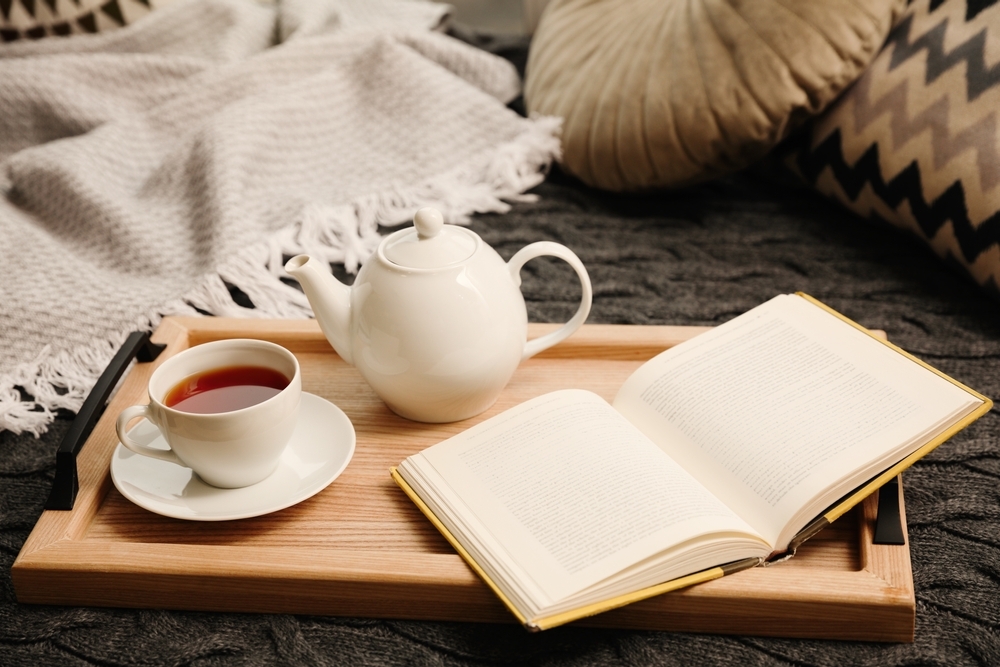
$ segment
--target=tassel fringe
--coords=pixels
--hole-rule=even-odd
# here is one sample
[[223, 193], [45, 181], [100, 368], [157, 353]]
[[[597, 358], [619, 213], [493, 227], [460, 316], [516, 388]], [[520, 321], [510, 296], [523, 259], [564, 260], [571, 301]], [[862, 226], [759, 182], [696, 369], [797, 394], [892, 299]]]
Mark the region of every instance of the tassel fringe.
[[[33, 361], [0, 375], [0, 430], [42, 435], [61, 408], [77, 412], [94, 384], [131, 331], [153, 331], [164, 316], [209, 314], [217, 316], [269, 318], [300, 318], [313, 317], [305, 294], [281, 281], [285, 255], [308, 254], [329, 263], [342, 263], [351, 274], [375, 251], [382, 237], [378, 229], [406, 223], [421, 206], [439, 208], [448, 223], [467, 224], [474, 213], [507, 212], [511, 201], [533, 201], [536, 197], [522, 193], [542, 182], [553, 159], [559, 159], [561, 118], [533, 117], [526, 131], [496, 150], [415, 187], [401, 187], [360, 197], [351, 203], [339, 205], [312, 205], [304, 211], [301, 219], [227, 261], [181, 299], [156, 306], [125, 328], [85, 348], [57, 351], [47, 344]], [[244, 291], [256, 307], [247, 309], [234, 301], [226, 283]]]

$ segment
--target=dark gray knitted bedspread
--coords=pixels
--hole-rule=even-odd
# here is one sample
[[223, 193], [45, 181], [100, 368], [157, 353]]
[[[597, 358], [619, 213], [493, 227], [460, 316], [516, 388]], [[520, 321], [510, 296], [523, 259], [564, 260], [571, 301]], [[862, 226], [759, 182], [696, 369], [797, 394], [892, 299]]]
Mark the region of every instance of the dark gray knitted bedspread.
[[[916, 641], [912, 644], [874, 644], [564, 628], [531, 635], [515, 625], [421, 622], [285, 615], [250, 615], [28, 606], [15, 602], [9, 568], [41, 511], [53, 476], [55, 451], [69, 420], [61, 420], [41, 439], [0, 434], [0, 665], [508, 665], [788, 665], [996, 665], [1000, 663], [1000, 424], [996, 410], [945, 444], [903, 476], [917, 601]], [[598, 194], [556, 173], [538, 189], [539, 202], [517, 205], [511, 214], [482, 216], [473, 227], [506, 257], [530, 241], [557, 240], [573, 248], [589, 268], [596, 293], [590, 322], [645, 324], [709, 325], [721, 323], [777, 294], [801, 289], [867, 326], [886, 330], [891, 340], [987, 395], [1000, 397], [1000, 306], [922, 247], [897, 232], [865, 222], [812, 194], [752, 173], [670, 194], [622, 197]], [[578, 297], [577, 281], [559, 261], [536, 260], [524, 269], [524, 291], [535, 322], [567, 319]]]

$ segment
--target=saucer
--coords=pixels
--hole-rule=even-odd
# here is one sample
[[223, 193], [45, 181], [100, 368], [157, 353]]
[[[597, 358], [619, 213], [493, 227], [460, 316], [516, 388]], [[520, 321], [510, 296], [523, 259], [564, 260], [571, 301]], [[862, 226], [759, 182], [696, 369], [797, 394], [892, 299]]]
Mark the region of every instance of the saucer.
[[[355, 431], [348, 417], [336, 406], [320, 397], [302, 392], [298, 423], [274, 473], [254, 485], [233, 489], [222, 489], [206, 484], [189, 468], [134, 453], [119, 443], [111, 460], [111, 475], [116, 488], [133, 503], [155, 513], [174, 518], [201, 521], [223, 521], [263, 515], [292, 506], [318, 493], [340, 475], [352, 458], [355, 447]], [[168, 449], [156, 426], [143, 419], [129, 432], [134, 439], [155, 448]]]

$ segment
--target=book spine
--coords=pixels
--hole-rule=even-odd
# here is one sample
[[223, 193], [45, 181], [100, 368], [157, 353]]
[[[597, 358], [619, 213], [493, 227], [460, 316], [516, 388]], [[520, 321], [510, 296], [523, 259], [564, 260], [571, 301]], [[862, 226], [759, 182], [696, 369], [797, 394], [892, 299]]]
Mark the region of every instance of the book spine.
[[727, 576], [741, 571], [750, 569], [761, 565], [764, 563], [764, 559], [757, 557], [752, 557], [719, 566], [723, 572], [723, 576]]

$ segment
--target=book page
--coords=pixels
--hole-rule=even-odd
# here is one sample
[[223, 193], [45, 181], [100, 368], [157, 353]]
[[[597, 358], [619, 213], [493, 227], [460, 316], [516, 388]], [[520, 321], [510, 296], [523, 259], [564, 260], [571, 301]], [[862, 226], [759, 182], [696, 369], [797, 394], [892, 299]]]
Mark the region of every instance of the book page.
[[800, 526], [788, 527], [792, 519], [803, 524], [851, 489], [905, 456], [906, 450], [974, 404], [973, 396], [799, 296], [784, 295], [662, 354], [644, 365], [623, 385], [613, 405], [780, 549]]
[[[739, 534], [742, 541], [754, 545], [745, 556], [767, 554], [768, 548], [752, 529], [595, 394], [574, 389], [544, 394], [404, 461], [399, 470], [415, 465], [424, 470], [423, 479], [439, 487], [436, 505], [455, 509], [454, 525], [463, 524], [459, 531], [481, 536], [481, 552], [505, 552], [493, 558], [492, 569], [517, 572], [507, 580], [531, 579], [527, 594], [543, 607], [579, 591], [665, 549], [710, 533]], [[721, 563], [716, 555], [703, 558], [705, 568]]]

